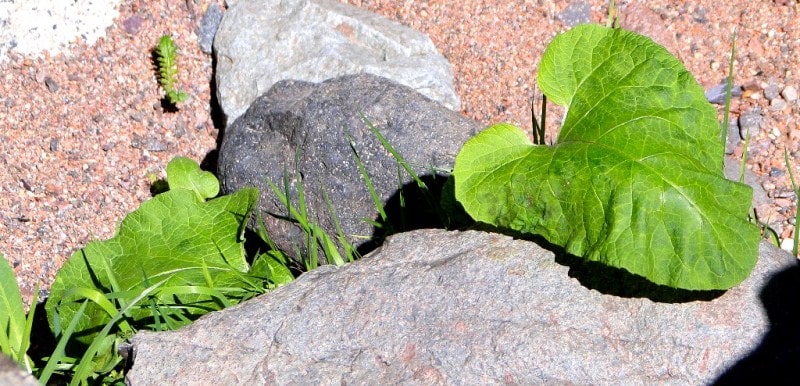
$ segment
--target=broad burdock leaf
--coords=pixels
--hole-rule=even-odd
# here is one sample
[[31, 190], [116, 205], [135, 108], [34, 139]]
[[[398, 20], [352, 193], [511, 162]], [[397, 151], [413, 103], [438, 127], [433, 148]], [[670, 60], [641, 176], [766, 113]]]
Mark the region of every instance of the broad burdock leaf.
[[[45, 307], [51, 327], [55, 332], [57, 316], [63, 326], [72, 320], [84, 299], [73, 291], [82, 288], [97, 290], [107, 294], [112, 292], [112, 276], [124, 294], [116, 293], [127, 303], [150, 285], [166, 279], [164, 286], [210, 286], [227, 295], [226, 289], [242, 288], [241, 277], [249, 271], [241, 230], [247, 222], [258, 197], [258, 189], [245, 188], [231, 194], [206, 201], [198, 197], [198, 191], [176, 187], [147, 201], [123, 220], [115, 237], [108, 240], [91, 242], [84, 248], [74, 253], [58, 272], [51, 288], [50, 297]], [[112, 317], [95, 303], [90, 303], [76, 328], [77, 340], [89, 344], [100, 330]], [[157, 304], [204, 304], [205, 309], [187, 309], [187, 314], [200, 315], [223, 307], [203, 292], [195, 295], [158, 295]], [[147, 308], [138, 308], [130, 312], [130, 321], [137, 325], [153, 316]], [[208, 284], [208, 276], [213, 280], [213, 285]]]
[[168, 183], [170, 190], [182, 189], [186, 189], [196, 192], [199, 201], [201, 201], [215, 197], [219, 194], [219, 182], [215, 176], [210, 172], [201, 170], [198, 164], [192, 159], [185, 157], [174, 157], [168, 164], [166, 170]]
[[506, 124], [493, 125], [468, 141], [457, 155], [454, 169], [456, 197], [475, 220], [527, 233], [541, 235], [551, 243], [564, 247], [568, 253], [632, 272], [660, 285], [693, 290], [728, 289], [746, 278], [756, 263], [759, 231], [747, 218], [753, 192], [748, 186], [727, 180], [723, 174], [723, 145], [720, 141], [716, 110], [705, 100], [703, 90], [675, 57], [652, 40], [629, 31], [583, 24], [557, 36], [545, 50], [538, 74], [539, 87], [550, 100], [566, 107], [565, 119], [556, 143], [552, 146], [534, 145], [520, 129]]

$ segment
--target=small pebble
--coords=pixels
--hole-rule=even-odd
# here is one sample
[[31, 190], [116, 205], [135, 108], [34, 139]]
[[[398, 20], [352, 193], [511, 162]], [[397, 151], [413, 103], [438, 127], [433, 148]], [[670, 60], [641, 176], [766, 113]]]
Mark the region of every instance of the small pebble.
[[784, 238], [786, 239], [781, 240], [780, 247], [784, 250], [789, 252], [793, 252], [794, 243], [793, 239], [789, 238]]
[[584, 24], [589, 22], [591, 18], [591, 5], [584, 1], [574, 1], [558, 15], [559, 20], [563, 22], [566, 26], [571, 27], [580, 24]]
[[131, 35], [135, 35], [141, 30], [144, 20], [143, 18], [138, 15], [135, 15], [128, 18], [123, 21], [123, 27], [126, 33]]
[[[722, 83], [708, 89], [705, 93], [705, 96], [709, 103], [724, 105], [726, 96], [727, 87], [727, 83]], [[731, 97], [737, 97], [742, 95], [742, 86], [733, 85], [731, 89]]]
[[784, 171], [779, 168], [775, 167], [771, 167], [771, 168], [769, 173], [770, 177], [779, 177], [784, 175], [785, 173], [785, 171]]
[[757, 81], [753, 80], [743, 84], [742, 88], [746, 91], [756, 92], [762, 90], [761, 86]]
[[780, 95], [780, 88], [778, 85], [770, 83], [764, 90], [764, 95], [766, 99], [771, 101], [772, 100], [776, 98]]
[[762, 112], [760, 108], [750, 108], [743, 113], [739, 118], [740, 135], [743, 139], [747, 137], [748, 133], [751, 135], [755, 135], [761, 128], [763, 120]]
[[786, 101], [789, 102], [794, 102], [798, 100], [798, 91], [795, 87], [791, 86], [787, 86], [782, 90], [781, 94]]
[[53, 194], [54, 195], [59, 195], [64, 192], [63, 191], [63, 187], [60, 185], [52, 183], [49, 183], [45, 184], [45, 190], [49, 193]]
[[788, 106], [787, 105], [786, 101], [779, 97], [776, 97], [770, 101], [770, 109], [773, 111], [779, 111], [784, 109]]
[[49, 148], [51, 152], [55, 152], [58, 151], [59, 145], [59, 139], [57, 138], [51, 138], [49, 145]]
[[59, 90], [59, 86], [55, 80], [48, 76], [46, 76], [44, 80], [44, 82], [49, 91], [54, 93], [58, 91]]

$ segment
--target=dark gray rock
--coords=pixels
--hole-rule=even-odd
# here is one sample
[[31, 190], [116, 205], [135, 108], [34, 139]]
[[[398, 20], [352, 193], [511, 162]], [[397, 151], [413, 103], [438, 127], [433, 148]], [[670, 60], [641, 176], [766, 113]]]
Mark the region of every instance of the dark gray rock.
[[[288, 214], [285, 207], [271, 189], [267, 181], [271, 181], [283, 190], [284, 175], [288, 176], [293, 195], [292, 202], [297, 204], [298, 185], [302, 184], [310, 219], [321, 226], [331, 235], [336, 235], [336, 225], [332, 218], [326, 194], [350, 242], [359, 245], [366, 236], [373, 236], [373, 226], [364, 220], [378, 220], [378, 212], [360, 172], [353, 151], [357, 151], [380, 198], [386, 206], [390, 222], [399, 225], [401, 218], [407, 220], [406, 229], [437, 225], [433, 213], [424, 211], [424, 203], [411, 185], [404, 188], [407, 210], [401, 214], [396, 193], [400, 185], [412, 183], [411, 179], [404, 171], [400, 182], [397, 164], [362, 120], [361, 114], [367, 117], [421, 177], [426, 175], [432, 187], [441, 186], [445, 179], [441, 175], [432, 182], [433, 170], [447, 170], [452, 168], [455, 156], [464, 142], [480, 129], [480, 125], [406, 87], [384, 78], [368, 74], [342, 76], [319, 84], [297, 81], [282, 81], [256, 100], [248, 111], [225, 131], [219, 154], [218, 173], [224, 194], [248, 186], [257, 186], [262, 190], [258, 208], [265, 220], [268, 233], [280, 248], [291, 253], [304, 237], [301, 229], [280, 218]], [[352, 149], [347, 137], [352, 139]]]
[[760, 258], [752, 276], [728, 292], [684, 292], [655, 287], [624, 272], [600, 268], [568, 256], [557, 256], [533, 243], [497, 234], [472, 231], [421, 230], [392, 236], [377, 252], [344, 267], [324, 266], [275, 291], [229, 309], [208, 315], [176, 332], [137, 334], [133, 340], [136, 356], [128, 378], [132, 385], [175, 383], [188, 384], [446, 384], [464, 385], [569, 383], [574, 384], [707, 384], [721, 376], [745, 379], [756, 374], [778, 375], [793, 368], [770, 367], [774, 357], [783, 366], [798, 360], [798, 263], [788, 254], [764, 242], [760, 247]]
[[245, 111], [254, 100], [279, 80], [290, 79], [318, 82], [345, 74], [370, 73], [389, 78], [408, 86], [452, 109], [459, 110], [460, 102], [453, 85], [453, 74], [449, 63], [437, 50], [427, 35], [380, 16], [367, 10], [332, 0], [238, 0], [228, 9], [218, 30], [214, 43], [217, 60], [216, 68], [217, 96], [228, 125]]

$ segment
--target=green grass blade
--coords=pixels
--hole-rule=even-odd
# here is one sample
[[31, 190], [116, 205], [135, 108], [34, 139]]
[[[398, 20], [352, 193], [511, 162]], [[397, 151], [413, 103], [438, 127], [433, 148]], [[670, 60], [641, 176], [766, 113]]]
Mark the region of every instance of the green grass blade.
[[740, 162], [740, 167], [739, 182], [744, 184], [744, 177], [746, 169], [746, 162], [748, 158], [749, 150], [749, 143], [751, 139], [751, 135], [748, 129], [747, 135], [746, 133], [745, 140], [743, 146], [742, 158]]
[[40, 383], [44, 385], [47, 385], [50, 378], [60, 363], [64, 363], [64, 351], [76, 327], [79, 320], [84, 314], [89, 301], [88, 299], [85, 299], [73, 318], [70, 323], [60, 336], [58, 342], [46, 364], [38, 378]]
[[39, 301], [40, 287], [38, 283], [35, 287], [31, 303], [31, 306], [27, 316], [20, 347], [18, 353], [18, 358], [24, 361], [25, 368], [28, 373], [32, 373], [32, 360], [27, 356], [27, 352], [30, 347], [30, 340], [37, 303]]
[[429, 207], [434, 210], [441, 224], [446, 222], [446, 216], [441, 211], [428, 187], [419, 177], [414, 171], [402, 155], [398, 153], [389, 142], [363, 113], [361, 115], [362, 120], [383, 146], [403, 168], [411, 177], [415, 181], [421, 192], [424, 199]]
[[75, 373], [70, 385], [78, 385], [85, 382], [89, 375], [92, 365], [92, 359], [97, 353], [106, 336], [108, 336], [112, 328], [118, 324], [126, 313], [135, 305], [155, 291], [169, 279], [162, 280], [154, 285], [145, 289], [135, 298], [131, 300], [125, 309], [118, 311], [104, 327], [97, 336], [95, 340], [89, 346], [75, 369]]
[[[346, 254], [348, 261], [352, 262], [355, 258], [353, 254], [354, 249], [350, 243], [348, 242], [332, 202], [326, 191], [323, 191], [323, 196], [336, 229], [339, 242]], [[337, 266], [341, 266], [345, 263], [339, 253], [336, 245], [331, 245], [332, 249], [336, 252], [334, 262]]]
[[383, 203], [377, 192], [355, 147], [352, 137], [348, 134], [346, 134], [347, 140], [355, 159], [357, 166], [362, 177], [373, 201], [374, 206], [378, 212], [381, 219], [385, 222], [387, 221], [387, 216], [385, 212]]
[[23, 345], [22, 339], [24, 335], [25, 317], [22, 299], [13, 269], [4, 256], [0, 253], [0, 288], [0, 346], [2, 346], [2, 351], [22, 365], [23, 358], [17, 356], [19, 350]]
[[795, 217], [795, 227], [793, 239], [793, 256], [797, 257], [799, 249], [798, 242], [800, 239], [800, 232], [798, 232], [797, 228], [800, 223], [800, 210], [797, 204], [800, 199], [800, 191], [798, 188], [794, 175], [793, 168], [789, 161], [788, 152], [784, 146], [784, 159], [786, 167], [789, 173], [790, 181], [792, 188], [795, 193], [796, 212]]
[[[77, 296], [91, 301], [97, 305], [111, 317], [112, 316], [118, 313], [118, 310], [112, 302], [102, 293], [95, 289], [89, 288], [78, 287], [67, 291], [64, 295], [64, 299], [70, 298], [74, 296]], [[124, 318], [119, 324], [120, 329], [126, 333], [132, 333], [134, 330]]]
[[721, 130], [720, 139], [723, 145], [723, 149], [725, 148], [724, 144], [726, 143], [727, 133], [729, 122], [730, 105], [732, 96], [733, 76], [733, 72], [735, 53], [735, 44], [736, 30], [734, 29], [731, 40], [731, 48], [729, 62], [729, 68], [728, 75], [726, 79], [726, 93], [723, 120]]

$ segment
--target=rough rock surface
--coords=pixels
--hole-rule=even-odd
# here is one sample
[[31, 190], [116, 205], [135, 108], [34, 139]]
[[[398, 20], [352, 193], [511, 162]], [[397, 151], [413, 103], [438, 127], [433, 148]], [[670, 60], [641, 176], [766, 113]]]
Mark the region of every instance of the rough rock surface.
[[217, 98], [229, 125], [248, 108], [253, 101], [278, 81], [288, 79], [318, 82], [341, 75], [366, 72], [386, 77], [408, 86], [454, 110], [460, 109], [460, 102], [453, 85], [453, 74], [449, 63], [437, 50], [428, 36], [371, 12], [332, 0], [240, 0], [231, 6], [226, 13], [215, 37]]
[[16, 363], [9, 357], [0, 352], [0, 386], [38, 386], [39, 382], [35, 378], [18, 367]]
[[[224, 194], [246, 186], [258, 186], [262, 192], [259, 207], [270, 236], [283, 251], [294, 251], [296, 242], [303, 250], [303, 235], [299, 228], [280, 218], [288, 212], [266, 181], [272, 181], [283, 191], [284, 174], [289, 175], [294, 205], [298, 204], [297, 189], [301, 182], [311, 220], [323, 227], [331, 235], [337, 235], [337, 229], [330, 213], [327, 196], [350, 242], [363, 249], [363, 236], [374, 236], [374, 227], [363, 220], [377, 220], [379, 215], [356, 161], [353, 150], [357, 151], [378, 195], [386, 207], [389, 222], [396, 224], [405, 223], [405, 230], [437, 225], [431, 222], [436, 216], [425, 208], [424, 201], [414, 192], [415, 186], [404, 187], [406, 209], [401, 213], [397, 192], [400, 185], [396, 160], [385, 149], [361, 118], [362, 112], [419, 175], [427, 179], [433, 190], [444, 183], [444, 177], [433, 179], [432, 168], [451, 169], [456, 155], [463, 143], [480, 129], [479, 124], [429, 99], [410, 88], [370, 73], [338, 77], [318, 84], [298, 81], [282, 81], [256, 100], [248, 111], [225, 131], [219, 154], [218, 173]], [[402, 184], [411, 184], [411, 178], [403, 171]]]
[[546, 251], [534, 243], [496, 234], [473, 231], [420, 230], [393, 236], [377, 252], [345, 267], [325, 266], [304, 275], [291, 284], [230, 309], [208, 315], [182, 330], [162, 333], [140, 333], [134, 337], [135, 359], [128, 378], [132, 385], [175, 383], [190, 384], [525, 384], [563, 383], [586, 384], [706, 384], [718, 378], [743, 380], [757, 374], [775, 376], [793, 369], [786, 364], [797, 363], [798, 265], [790, 255], [762, 242], [759, 261], [752, 275], [739, 286], [726, 292], [695, 293], [656, 288], [623, 272], [580, 263], [578, 259]]

